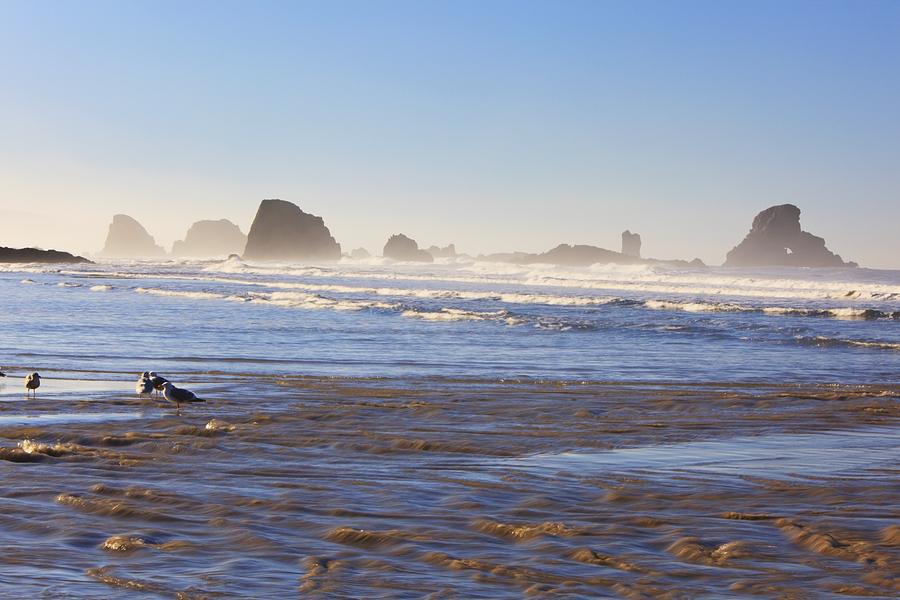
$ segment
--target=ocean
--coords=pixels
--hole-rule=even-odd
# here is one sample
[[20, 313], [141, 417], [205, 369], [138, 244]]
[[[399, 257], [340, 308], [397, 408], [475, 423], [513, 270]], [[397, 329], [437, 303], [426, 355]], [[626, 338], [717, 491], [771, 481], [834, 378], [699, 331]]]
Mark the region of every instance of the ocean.
[[[860, 269], [725, 269], [653, 265], [571, 268], [444, 259], [423, 266], [372, 259], [318, 265], [254, 264], [237, 260], [104, 262], [86, 265], [0, 265], [0, 432], [0, 477], [4, 506], [0, 520], [0, 595], [73, 598], [140, 597], [518, 598], [532, 597], [893, 597], [897, 592], [900, 437], [900, 271]], [[138, 373], [154, 370], [207, 400], [180, 408], [133, 393]], [[35, 400], [26, 399], [21, 378], [35, 370], [44, 378]]]

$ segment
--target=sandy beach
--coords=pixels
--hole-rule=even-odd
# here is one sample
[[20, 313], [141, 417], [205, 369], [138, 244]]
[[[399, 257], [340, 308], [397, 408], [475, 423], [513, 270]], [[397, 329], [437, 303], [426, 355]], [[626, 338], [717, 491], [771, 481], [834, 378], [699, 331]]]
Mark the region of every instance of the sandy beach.
[[198, 389], [217, 401], [181, 410], [114, 389], [126, 374], [65, 374], [74, 379], [48, 380], [47, 392], [26, 404], [4, 396], [0, 406], [0, 474], [7, 501], [0, 522], [4, 584], [15, 581], [22, 593], [56, 597], [104, 598], [128, 592], [138, 597], [205, 598], [251, 596], [264, 585], [267, 596], [404, 598], [593, 597], [660, 598], [745, 597], [894, 597], [900, 588], [897, 513], [900, 387], [699, 384], [367, 379], [190, 374], [210, 380]]

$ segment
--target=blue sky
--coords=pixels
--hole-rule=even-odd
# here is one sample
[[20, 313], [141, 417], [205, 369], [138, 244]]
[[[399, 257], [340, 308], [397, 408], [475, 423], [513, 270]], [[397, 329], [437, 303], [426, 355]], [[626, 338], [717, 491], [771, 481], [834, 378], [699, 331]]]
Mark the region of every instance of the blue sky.
[[389, 234], [402, 231], [426, 245], [454, 242], [463, 251], [543, 250], [563, 241], [617, 248], [621, 230], [641, 232], [646, 256], [702, 258], [716, 264], [744, 236], [756, 211], [789, 201], [803, 208], [802, 224], [844, 256], [868, 265], [900, 267], [900, 2], [400, 2], [0, 2], [0, 244], [56, 246], [84, 252], [100, 249], [112, 213], [130, 213], [166, 246], [183, 235], [191, 221], [227, 217], [247, 229], [260, 199], [279, 196], [323, 217], [345, 249], [361, 245], [378, 252]]

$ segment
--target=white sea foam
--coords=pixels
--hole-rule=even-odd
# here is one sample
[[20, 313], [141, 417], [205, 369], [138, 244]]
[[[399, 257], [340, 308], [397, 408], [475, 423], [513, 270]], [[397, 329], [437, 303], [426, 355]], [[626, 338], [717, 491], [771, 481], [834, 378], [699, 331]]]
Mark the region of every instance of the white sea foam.
[[109, 291], [113, 289], [111, 285], [103, 284], [99, 285], [95, 285], [90, 287], [90, 291], [97, 292], [104, 292]]
[[152, 288], [147, 288], [139, 287], [134, 290], [139, 293], [159, 296], [178, 297], [196, 299], [220, 299], [227, 298], [227, 295], [217, 293], [205, 292], [198, 292], [171, 290]]
[[524, 319], [512, 315], [505, 311], [474, 311], [451, 308], [443, 308], [435, 311], [419, 310], [404, 310], [401, 316], [431, 321], [500, 321], [510, 325], [518, 325], [523, 323]]
[[651, 293], [738, 296], [757, 298], [789, 298], [900, 301], [900, 285], [897, 272], [844, 269], [829, 269], [813, 270], [773, 268], [756, 270], [677, 268], [659, 265], [596, 265], [584, 268], [562, 268], [545, 265], [516, 265], [500, 263], [476, 262], [462, 265], [432, 265], [425, 267], [394, 265], [389, 269], [375, 265], [341, 264], [333, 268], [281, 265], [215, 264], [204, 267], [209, 272], [273, 275], [296, 277], [331, 277], [409, 281], [431, 281], [572, 288], [588, 290], [619, 290], [634, 293]]

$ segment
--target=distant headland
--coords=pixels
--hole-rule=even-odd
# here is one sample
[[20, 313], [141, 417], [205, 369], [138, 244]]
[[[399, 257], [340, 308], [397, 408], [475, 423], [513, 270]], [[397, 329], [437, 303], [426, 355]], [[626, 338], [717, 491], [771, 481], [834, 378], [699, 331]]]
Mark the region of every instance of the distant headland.
[[77, 256], [66, 252], [54, 250], [46, 250], [35, 248], [23, 248], [19, 249], [6, 247], [0, 247], [0, 263], [84, 263], [89, 264], [93, 262], [81, 256]]

